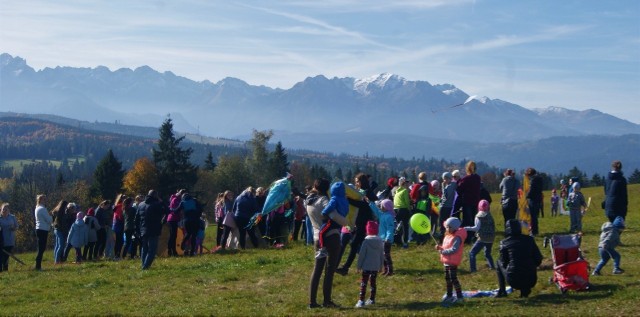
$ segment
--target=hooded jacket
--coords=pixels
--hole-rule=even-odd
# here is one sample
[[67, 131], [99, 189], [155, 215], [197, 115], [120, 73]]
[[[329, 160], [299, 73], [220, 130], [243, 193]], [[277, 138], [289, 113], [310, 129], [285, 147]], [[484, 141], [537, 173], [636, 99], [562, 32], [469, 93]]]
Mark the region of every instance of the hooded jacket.
[[367, 235], [363, 241], [359, 252], [357, 264], [357, 268], [364, 271], [372, 271], [376, 272], [380, 271], [383, 267], [384, 263], [384, 245], [383, 241], [379, 236], [373, 235]]
[[163, 205], [157, 198], [147, 195], [145, 201], [138, 206], [135, 218], [136, 231], [140, 237], [145, 237], [147, 236], [154, 237], [160, 236], [162, 227], [162, 220], [165, 215], [165, 211]]
[[67, 239], [67, 243], [76, 248], [81, 248], [89, 243], [89, 232], [88, 227], [82, 219], [77, 219], [71, 227]]
[[[443, 264], [453, 266], [457, 266], [461, 263], [463, 251], [463, 243], [467, 236], [467, 231], [463, 228], [458, 228], [453, 234], [447, 233], [444, 238], [442, 245], [443, 250], [442, 250], [440, 255], [440, 259]], [[456, 238], [459, 238], [459, 246], [454, 252], [453, 248], [455, 243]]]
[[307, 214], [312, 224], [313, 229], [314, 241], [318, 241], [319, 237], [320, 228], [322, 224], [322, 218], [323, 220], [322, 211], [325, 208], [329, 201], [328, 197], [313, 192], [308, 195], [305, 201], [306, 208]]
[[598, 247], [605, 249], [613, 249], [620, 244], [620, 229], [616, 227], [610, 222], [607, 222], [602, 225], [600, 239]]
[[518, 220], [514, 219], [509, 219], [505, 225], [505, 234], [506, 238], [500, 242], [499, 254], [500, 252], [499, 261], [500, 265], [505, 269], [506, 279], [509, 284], [516, 289], [529, 289], [535, 287], [537, 280], [537, 273], [536, 269], [541, 263], [542, 259], [542, 255], [533, 238], [522, 234], [521, 226]]
[[604, 191], [605, 189], [605, 200], [604, 207], [606, 216], [611, 220], [618, 216], [626, 218], [628, 204], [627, 185], [627, 181], [622, 172], [610, 172], [605, 182]]
[[233, 209], [235, 217], [238, 218], [250, 219], [258, 210], [257, 204], [254, 195], [249, 191], [245, 191], [240, 194], [235, 200], [233, 205]]

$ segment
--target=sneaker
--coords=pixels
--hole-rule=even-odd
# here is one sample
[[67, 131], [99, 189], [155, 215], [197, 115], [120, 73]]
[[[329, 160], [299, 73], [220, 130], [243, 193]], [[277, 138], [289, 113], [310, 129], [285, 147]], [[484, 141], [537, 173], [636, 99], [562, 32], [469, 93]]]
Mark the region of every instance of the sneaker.
[[448, 307], [454, 302], [455, 298], [456, 297], [451, 296], [447, 296], [442, 300], [441, 305], [444, 307]]
[[328, 256], [328, 252], [327, 252], [326, 248], [322, 248], [316, 252], [315, 259], [320, 259], [324, 258]]
[[360, 308], [364, 307], [365, 304], [364, 301], [360, 300], [359, 299], [355, 306], [355, 308]]
[[601, 276], [601, 273], [598, 271], [593, 271], [591, 275], [594, 276]]
[[620, 268], [615, 268], [612, 273], [615, 274], [620, 274], [624, 273], [624, 270]]
[[310, 303], [308, 306], [309, 309], [313, 309], [323, 307], [317, 303]]
[[373, 305], [375, 304], [375, 300], [371, 299], [369, 299], [363, 304], [366, 306]]

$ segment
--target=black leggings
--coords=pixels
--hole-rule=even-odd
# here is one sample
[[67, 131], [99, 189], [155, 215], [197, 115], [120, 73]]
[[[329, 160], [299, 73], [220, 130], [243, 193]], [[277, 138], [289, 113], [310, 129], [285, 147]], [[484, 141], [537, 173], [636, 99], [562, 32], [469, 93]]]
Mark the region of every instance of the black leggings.
[[[321, 258], [316, 258], [314, 268], [312, 272], [310, 280], [309, 299], [309, 303], [314, 304], [318, 302], [316, 300], [317, 296], [317, 291], [323, 271], [325, 272], [323, 287], [324, 303], [326, 304], [332, 302], [332, 294], [333, 278], [339, 261], [338, 256], [340, 252], [340, 234], [332, 234], [323, 238], [324, 242], [323, 246], [326, 248], [328, 256]], [[315, 248], [318, 248], [317, 243]]]
[[103, 255], [106, 247], [106, 240], [107, 236], [106, 229], [102, 228], [98, 230], [97, 231], [97, 241], [94, 249], [93, 258], [97, 260], [98, 259]]
[[38, 246], [36, 260], [35, 269], [40, 270], [41, 268], [41, 264], [44, 252], [46, 247], [48, 235], [48, 231], [46, 230], [37, 229], [36, 234], [38, 242]]

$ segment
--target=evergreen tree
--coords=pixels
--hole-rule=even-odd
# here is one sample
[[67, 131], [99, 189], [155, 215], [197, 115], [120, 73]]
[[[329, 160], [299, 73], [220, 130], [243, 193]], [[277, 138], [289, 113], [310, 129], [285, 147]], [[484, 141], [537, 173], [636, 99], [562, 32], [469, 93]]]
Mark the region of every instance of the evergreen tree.
[[116, 195], [120, 192], [123, 184], [123, 180], [124, 172], [122, 168], [122, 163], [117, 160], [110, 148], [106, 155], [99, 161], [94, 173], [94, 179], [91, 192], [93, 197], [103, 199], [115, 199]]
[[252, 148], [252, 155], [247, 158], [247, 165], [251, 174], [254, 179], [254, 185], [259, 186], [266, 186], [277, 178], [274, 171], [269, 168], [269, 154], [267, 148], [267, 144], [273, 135], [273, 131], [258, 131], [254, 129], [253, 132], [253, 137], [249, 142]]
[[280, 178], [284, 177], [289, 170], [289, 166], [288, 157], [283, 147], [281, 142], [279, 141], [276, 145], [274, 152], [271, 153], [271, 157], [270, 161], [271, 169], [275, 178]]
[[637, 169], [639, 168], [636, 168], [629, 177], [628, 180], [629, 184], [639, 184], [640, 182], [640, 170]]
[[590, 186], [603, 186], [604, 184], [602, 176], [601, 176], [597, 173], [595, 173], [592, 177], [590, 181]]
[[203, 169], [206, 171], [214, 171], [216, 167], [216, 163], [213, 160], [213, 156], [211, 151], [210, 150], [205, 160]]
[[174, 192], [179, 188], [190, 188], [197, 182], [197, 167], [190, 163], [190, 157], [193, 152], [192, 148], [182, 149], [179, 144], [183, 141], [184, 137], [176, 138], [173, 129], [172, 119], [167, 118], [159, 129], [160, 137], [157, 144], [157, 148], [152, 149], [154, 163], [158, 171], [159, 191], [161, 195], [168, 195]]

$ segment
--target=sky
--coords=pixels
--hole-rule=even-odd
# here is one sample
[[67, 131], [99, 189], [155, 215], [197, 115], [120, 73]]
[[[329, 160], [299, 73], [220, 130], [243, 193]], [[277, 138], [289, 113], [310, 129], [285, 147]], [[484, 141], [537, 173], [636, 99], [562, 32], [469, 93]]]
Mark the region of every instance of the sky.
[[3, 0], [0, 4], [0, 52], [22, 57], [36, 70], [56, 66], [87, 67], [107, 66], [112, 70], [147, 65], [161, 72], [168, 71], [198, 81], [207, 80], [216, 82], [226, 77], [239, 78], [251, 84], [287, 89], [308, 77], [316, 76], [365, 78], [381, 73], [393, 73], [410, 80], [427, 81], [432, 84], [452, 84], [469, 94], [504, 100], [529, 108], [564, 107], [577, 110], [594, 109], [640, 124], [640, 1], [564, 0], [490, 0], [341, 0], [305, 1], [299, 0], [257, 1], [179, 0], [171, 1], [123, 0], [97, 1], [75, 0]]

